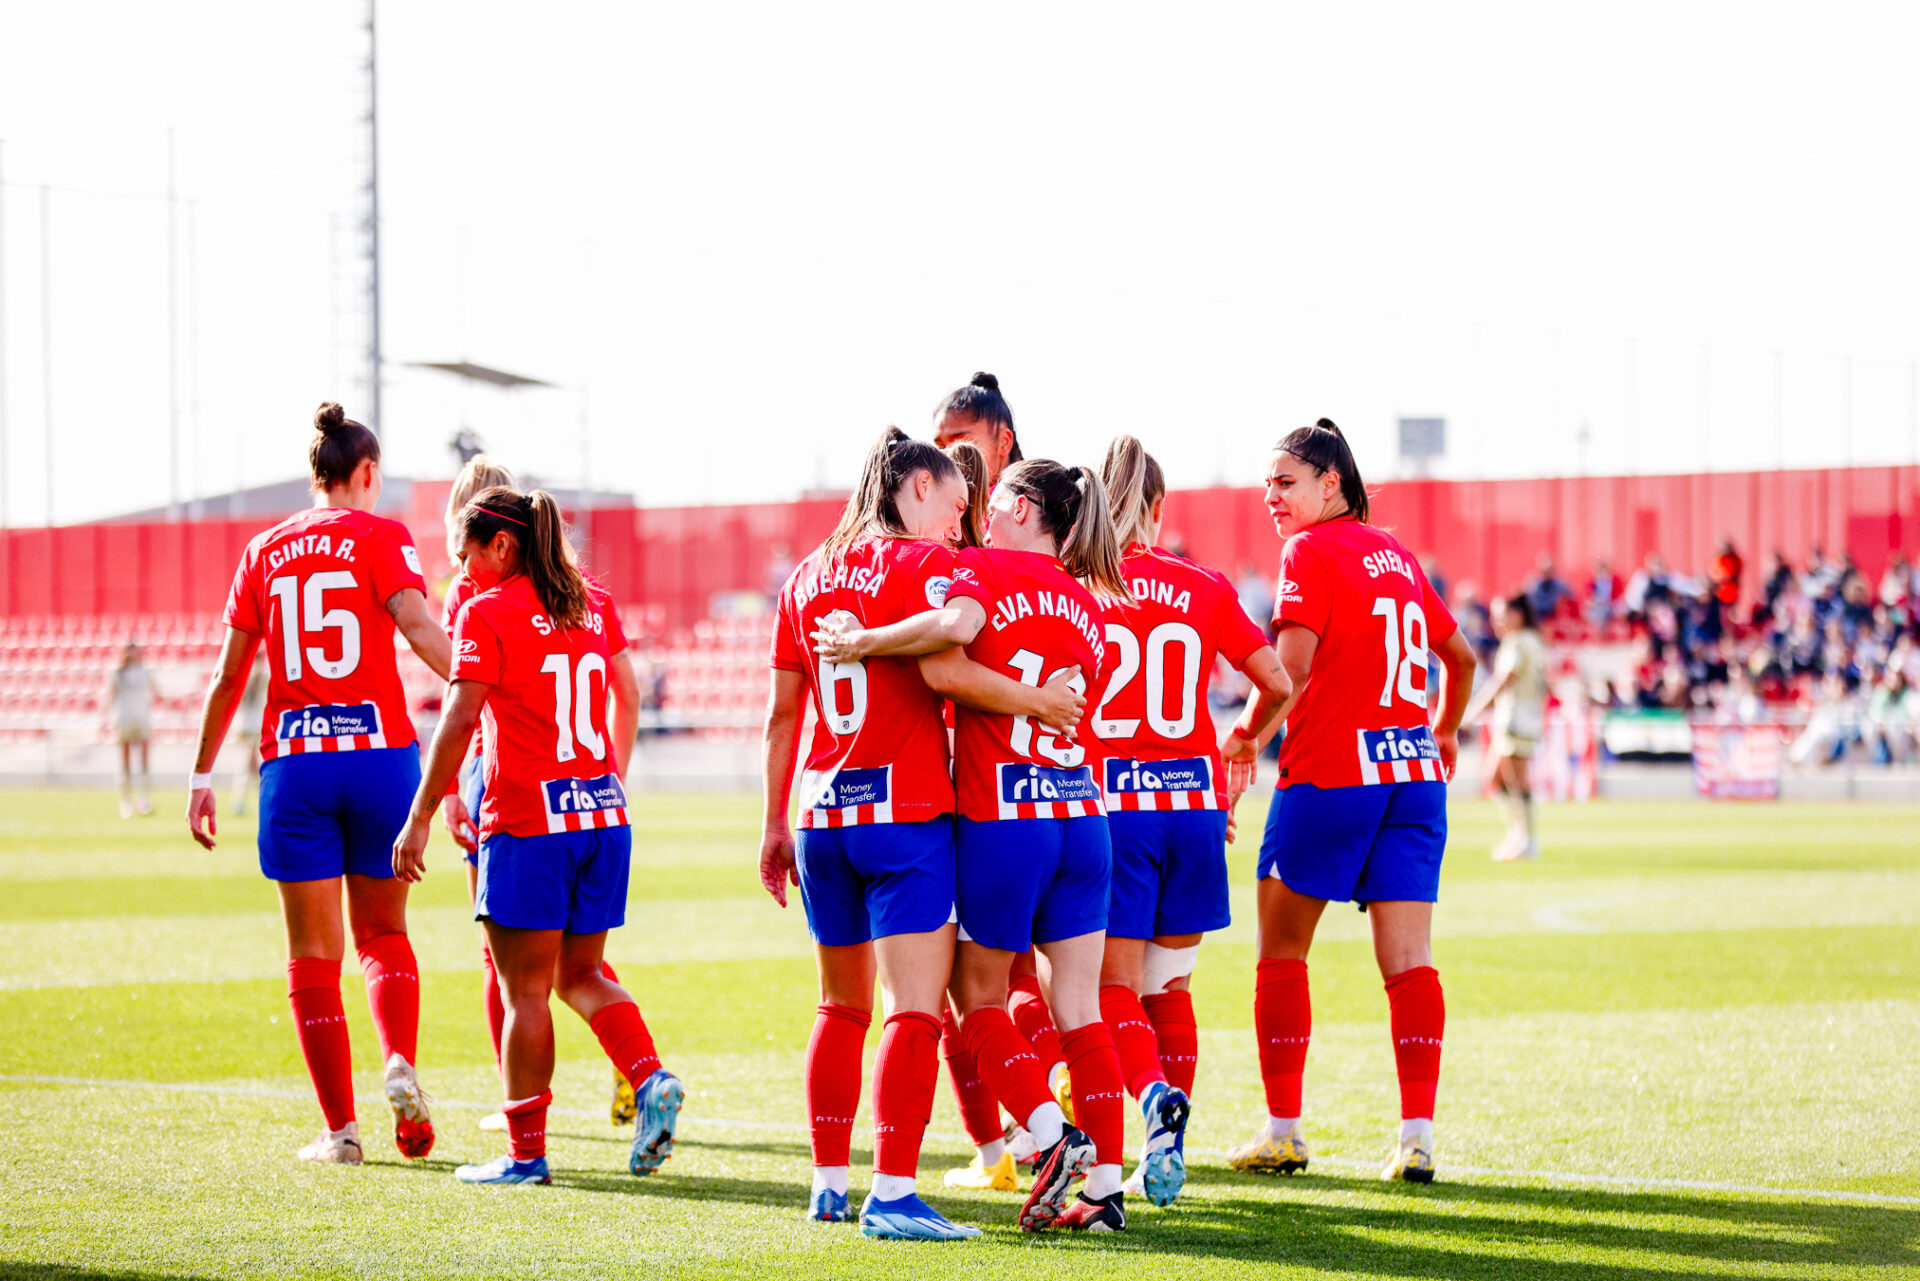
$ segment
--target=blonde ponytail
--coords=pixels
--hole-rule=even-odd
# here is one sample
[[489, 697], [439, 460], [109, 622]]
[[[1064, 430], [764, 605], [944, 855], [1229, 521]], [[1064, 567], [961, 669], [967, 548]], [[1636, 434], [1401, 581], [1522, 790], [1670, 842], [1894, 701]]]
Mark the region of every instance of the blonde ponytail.
[[1136, 438], [1123, 433], [1111, 442], [1102, 467], [1101, 480], [1121, 548], [1136, 543], [1151, 545], [1153, 541], [1152, 508], [1165, 497], [1166, 488], [1162, 469]]

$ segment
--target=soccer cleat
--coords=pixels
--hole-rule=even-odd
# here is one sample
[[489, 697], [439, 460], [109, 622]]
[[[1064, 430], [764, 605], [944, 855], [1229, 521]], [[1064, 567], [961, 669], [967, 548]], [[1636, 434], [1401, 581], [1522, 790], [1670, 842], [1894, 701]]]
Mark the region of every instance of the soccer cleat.
[[821, 1188], [812, 1193], [806, 1217], [810, 1220], [831, 1223], [845, 1222], [853, 1217], [847, 1194], [828, 1188]]
[[497, 1110], [480, 1118], [477, 1124], [479, 1129], [486, 1132], [506, 1133], [509, 1129], [508, 1120], [503, 1112]]
[[300, 1159], [318, 1163], [333, 1163], [358, 1166], [363, 1163], [363, 1153], [356, 1121], [350, 1121], [339, 1131], [324, 1131], [311, 1142], [300, 1149], [298, 1155]]
[[1275, 1173], [1289, 1175], [1306, 1171], [1311, 1154], [1304, 1136], [1298, 1129], [1276, 1139], [1264, 1126], [1256, 1135], [1228, 1151], [1229, 1168], [1245, 1172]]
[[1140, 1190], [1153, 1205], [1161, 1207], [1171, 1205], [1183, 1190], [1186, 1174], [1183, 1146], [1184, 1129], [1190, 1114], [1190, 1104], [1184, 1092], [1167, 1085], [1152, 1086], [1140, 1102], [1147, 1125], [1147, 1134], [1136, 1176], [1140, 1181]]
[[516, 1161], [509, 1155], [503, 1155], [483, 1164], [459, 1166], [454, 1173], [457, 1180], [467, 1184], [493, 1185], [529, 1184], [546, 1185], [552, 1183], [547, 1161], [544, 1156], [525, 1161]]
[[1031, 1166], [1039, 1155], [1039, 1148], [1029, 1132], [1017, 1122], [1009, 1121], [1003, 1135], [1003, 1139], [1009, 1152], [1016, 1164]]
[[617, 1128], [636, 1122], [638, 1109], [636, 1094], [631, 1084], [619, 1069], [615, 1068], [613, 1072], [613, 1092], [610, 1112], [611, 1124]]
[[684, 1102], [684, 1085], [664, 1069], [656, 1069], [637, 1089], [637, 1116], [628, 1169], [638, 1178], [656, 1171], [672, 1155], [678, 1116]]
[[1068, 1126], [1060, 1140], [1043, 1151], [1036, 1165], [1034, 1183], [1019, 1216], [1020, 1227], [1027, 1232], [1037, 1232], [1050, 1227], [1063, 1211], [1074, 1180], [1084, 1174], [1095, 1162], [1095, 1148], [1091, 1140], [1076, 1127]]
[[1077, 1195], [1074, 1200], [1060, 1215], [1056, 1222], [1057, 1227], [1094, 1232], [1119, 1232], [1127, 1230], [1124, 1206], [1124, 1191], [1096, 1201], [1082, 1193]]
[[1538, 860], [1540, 850], [1536, 841], [1531, 839], [1521, 839], [1509, 837], [1494, 848], [1491, 854], [1492, 861], [1503, 862], [1526, 861]]
[[864, 1203], [858, 1219], [863, 1236], [882, 1239], [947, 1241], [967, 1240], [981, 1235], [981, 1229], [972, 1226], [955, 1224], [929, 1206], [915, 1193], [887, 1201], [879, 1200], [870, 1193]]
[[410, 1159], [425, 1158], [434, 1146], [435, 1136], [428, 1110], [429, 1098], [419, 1084], [415, 1068], [396, 1052], [387, 1062], [385, 1078], [385, 1093], [395, 1118], [395, 1145], [402, 1155]]
[[1013, 1155], [1010, 1151], [1003, 1152], [999, 1160], [991, 1167], [985, 1167], [977, 1150], [968, 1166], [946, 1170], [943, 1179], [945, 1186], [953, 1188], [993, 1191], [1017, 1192], [1021, 1189]]
[[1430, 1139], [1413, 1137], [1396, 1140], [1395, 1148], [1381, 1174], [1382, 1181], [1403, 1181], [1428, 1185], [1434, 1181], [1435, 1172]]
[[1070, 1072], [1064, 1068], [1054, 1079], [1052, 1091], [1053, 1097], [1062, 1110], [1069, 1125], [1075, 1123], [1074, 1104]]

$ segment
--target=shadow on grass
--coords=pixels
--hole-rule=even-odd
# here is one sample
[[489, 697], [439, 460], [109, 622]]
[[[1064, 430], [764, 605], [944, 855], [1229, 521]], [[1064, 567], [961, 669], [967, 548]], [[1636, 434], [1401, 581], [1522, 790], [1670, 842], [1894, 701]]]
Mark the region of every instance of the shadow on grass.
[[10, 1281], [199, 1281], [199, 1274], [176, 1272], [124, 1271], [51, 1264], [38, 1264], [0, 1258], [0, 1276]]

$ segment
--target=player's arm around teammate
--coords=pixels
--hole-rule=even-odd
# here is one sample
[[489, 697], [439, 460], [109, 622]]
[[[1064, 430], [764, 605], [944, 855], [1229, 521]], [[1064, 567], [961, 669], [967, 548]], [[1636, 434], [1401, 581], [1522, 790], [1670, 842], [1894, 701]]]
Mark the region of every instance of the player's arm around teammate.
[[486, 796], [480, 818], [481, 852], [475, 913], [484, 922], [506, 1008], [502, 1053], [510, 1152], [492, 1162], [455, 1171], [464, 1183], [548, 1183], [545, 1129], [555, 1053], [549, 995], [556, 993], [586, 1022], [637, 1092], [639, 1114], [628, 1163], [632, 1174], [648, 1175], [670, 1156], [684, 1088], [662, 1065], [636, 1003], [602, 968], [606, 932], [624, 921], [631, 849], [625, 792], [618, 772], [625, 754], [609, 733], [607, 716], [611, 601], [580, 574], [551, 495], [492, 488], [477, 494], [459, 514], [462, 559], [477, 591], [455, 621], [453, 684], [405, 827], [391, 848], [392, 867], [403, 880], [419, 880], [434, 814], [482, 716], [486, 726]]
[[[1383, 1177], [1423, 1182], [1432, 1179], [1432, 1117], [1446, 1015], [1431, 951], [1431, 920], [1446, 837], [1446, 786], [1457, 757], [1457, 732], [1474, 668], [1472, 652], [1411, 554], [1389, 535], [1368, 523], [1368, 497], [1351, 452], [1336, 426], [1324, 419], [1284, 437], [1268, 459], [1266, 502], [1285, 543], [1276, 608], [1279, 657], [1296, 687], [1261, 852], [1255, 1018], [1269, 1118], [1268, 1126], [1230, 1154], [1235, 1167], [1291, 1173], [1306, 1168], [1308, 1152], [1300, 1127], [1301, 1084], [1311, 1025], [1306, 959], [1327, 901], [1357, 901], [1366, 908], [1389, 1001], [1403, 1122]], [[1438, 654], [1445, 676], [1435, 704], [1427, 687], [1429, 650]]]
[[343, 883], [352, 935], [365, 976], [401, 1153], [426, 1156], [435, 1137], [417, 1078], [418, 968], [406, 931], [406, 884], [394, 878], [387, 853], [419, 774], [418, 753], [391, 642], [396, 626], [437, 675], [449, 671], [449, 640], [432, 624], [416, 554], [404, 525], [372, 514], [381, 492], [380, 449], [375, 435], [329, 402], [318, 411], [309, 454], [315, 505], [253, 539], [242, 559], [225, 607], [227, 634], [205, 697], [187, 810], [189, 833], [208, 850], [215, 845], [216, 809], [210, 774], [261, 643], [268, 645], [269, 681], [261, 738], [260, 860], [263, 872], [278, 883], [288, 944], [289, 995], [299, 1042], [326, 1120], [326, 1130], [300, 1153], [304, 1159], [353, 1164], [362, 1159], [353, 1095], [351, 1052], [338, 985], [346, 938], [340, 909]]
[[1113, 852], [1113, 879], [1100, 989], [1101, 1012], [1113, 1036], [1126, 1088], [1142, 1109], [1147, 1138], [1127, 1190], [1165, 1207], [1176, 1199], [1185, 1183], [1184, 1132], [1197, 1063], [1198, 1035], [1188, 987], [1203, 935], [1230, 925], [1226, 843], [1232, 801], [1205, 688], [1218, 654], [1247, 675], [1254, 687], [1238, 742], [1255, 737], [1279, 714], [1292, 688], [1262, 630], [1247, 617], [1230, 582], [1218, 574], [1158, 548], [1167, 492], [1161, 468], [1132, 436], [1112, 441], [1101, 474], [1123, 553], [1121, 565], [1135, 602], [1108, 609], [1105, 628], [1109, 681], [1089, 725], [1102, 744], [1105, 805]]

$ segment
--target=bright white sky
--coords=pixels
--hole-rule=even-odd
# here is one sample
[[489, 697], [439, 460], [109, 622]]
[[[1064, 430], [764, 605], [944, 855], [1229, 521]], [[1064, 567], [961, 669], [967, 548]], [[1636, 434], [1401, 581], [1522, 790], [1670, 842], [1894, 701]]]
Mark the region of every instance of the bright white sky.
[[[578, 393], [477, 394], [398, 362], [462, 357], [589, 389], [593, 479], [655, 503], [775, 498], [852, 480], [863, 448], [887, 422], [924, 433], [935, 400], [981, 367], [1000, 374], [1030, 454], [1093, 462], [1115, 431], [1141, 435], [1179, 485], [1255, 480], [1273, 438], [1324, 413], [1350, 429], [1370, 478], [1393, 475], [1396, 415], [1446, 415], [1453, 436], [1442, 474], [1483, 475], [1915, 460], [1912, 366], [1920, 347], [1920, 195], [1913, 168], [1920, 8], [1880, 4], [1336, 5], [555, 5], [387, 1], [379, 17], [390, 473], [449, 474], [445, 441], [465, 418], [507, 463], [571, 484], [584, 465]], [[183, 431], [200, 444], [189, 474], [201, 493], [301, 474], [312, 405], [330, 395], [355, 404], [344, 223], [355, 207], [357, 0], [0, 6], [8, 511], [15, 524], [45, 516], [39, 190], [52, 185], [54, 512], [62, 522], [167, 500], [166, 128], [175, 129], [179, 192], [194, 203], [195, 343], [180, 313]]]

